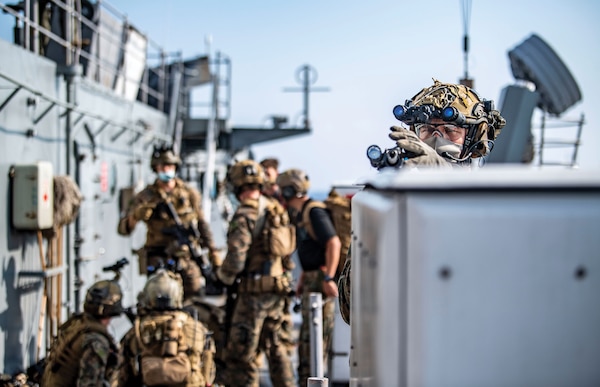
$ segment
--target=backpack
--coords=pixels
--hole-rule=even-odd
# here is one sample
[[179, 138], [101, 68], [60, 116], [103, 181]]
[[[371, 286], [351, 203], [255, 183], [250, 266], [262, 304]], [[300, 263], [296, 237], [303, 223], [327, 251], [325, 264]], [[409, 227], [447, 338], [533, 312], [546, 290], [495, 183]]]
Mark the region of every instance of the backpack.
[[259, 199], [258, 218], [253, 233], [253, 238], [259, 237], [263, 238], [266, 251], [271, 257], [285, 257], [290, 255], [295, 251], [296, 245], [296, 236], [295, 227], [290, 220], [286, 209], [277, 201], [261, 195]]
[[149, 386], [165, 385], [170, 386], [198, 386], [205, 385], [205, 377], [202, 371], [202, 354], [205, 348], [206, 330], [203, 325], [184, 312], [176, 311], [156, 315], [152, 314], [136, 319], [134, 326], [135, 336], [140, 353], [139, 366], [143, 384]]
[[329, 193], [324, 202], [312, 201], [306, 206], [302, 215], [302, 226], [306, 229], [308, 234], [313, 240], [318, 240], [310, 221], [310, 210], [315, 207], [324, 208], [328, 211], [337, 235], [340, 239], [341, 245], [338, 267], [336, 272], [338, 277], [343, 267], [350, 247], [352, 233], [351, 210], [351, 198], [339, 195], [334, 187]]

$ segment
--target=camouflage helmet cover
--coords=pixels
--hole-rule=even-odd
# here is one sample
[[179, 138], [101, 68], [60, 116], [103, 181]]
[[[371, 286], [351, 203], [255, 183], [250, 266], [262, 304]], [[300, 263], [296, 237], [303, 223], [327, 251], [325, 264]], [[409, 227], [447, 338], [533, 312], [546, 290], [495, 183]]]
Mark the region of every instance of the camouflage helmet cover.
[[[423, 89], [410, 100], [406, 104], [408, 108], [428, 105], [434, 107], [433, 114], [426, 115], [416, 122], [427, 122], [433, 118], [442, 118], [446, 121], [464, 127], [473, 126], [476, 130], [467, 132], [467, 137], [464, 145], [478, 144], [478, 148], [473, 153], [471, 157], [479, 157], [485, 155], [489, 150], [487, 142], [495, 140], [506, 123], [499, 111], [494, 109], [493, 101], [482, 99], [475, 90], [461, 84], [442, 83], [434, 79], [434, 85]], [[442, 117], [442, 112], [447, 108], [453, 108], [447, 111], [457, 112], [451, 117]], [[414, 121], [406, 122], [411, 125], [410, 130], [415, 131]]]
[[263, 185], [265, 180], [264, 169], [260, 164], [253, 160], [243, 160], [230, 167], [227, 178], [229, 182], [236, 190], [245, 185], [256, 184]]
[[174, 310], [182, 308], [183, 296], [183, 287], [181, 277], [177, 274], [165, 269], [158, 269], [147, 281], [144, 287], [143, 296], [138, 296], [138, 306], [146, 310]]
[[84, 311], [96, 317], [100, 318], [118, 316], [123, 312], [122, 301], [122, 292], [117, 282], [109, 280], [101, 280], [92, 285], [87, 292], [84, 304]]
[[289, 199], [299, 194], [303, 195], [307, 194], [310, 187], [310, 183], [309, 178], [304, 171], [297, 169], [290, 169], [285, 171], [278, 176], [276, 181], [280, 188], [284, 198]]
[[181, 159], [175, 154], [172, 146], [162, 145], [164, 146], [156, 146], [154, 147], [151, 159], [151, 169], [156, 172], [156, 167], [161, 164], [166, 165], [172, 165], [181, 166]]

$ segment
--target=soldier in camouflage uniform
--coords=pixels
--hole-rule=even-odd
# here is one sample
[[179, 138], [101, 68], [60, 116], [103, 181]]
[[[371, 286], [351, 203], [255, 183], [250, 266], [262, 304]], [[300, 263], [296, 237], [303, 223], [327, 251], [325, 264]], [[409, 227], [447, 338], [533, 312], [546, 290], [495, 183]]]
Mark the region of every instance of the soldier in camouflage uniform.
[[177, 167], [181, 164], [180, 158], [174, 154], [171, 148], [161, 147], [154, 150], [151, 161], [151, 169], [157, 173], [157, 179], [135, 196], [125, 216], [120, 219], [118, 227], [119, 235], [130, 235], [138, 221], [146, 222], [147, 230], [146, 242], [140, 256], [140, 271], [145, 275], [148, 268], [155, 269], [161, 266], [168, 266], [170, 261], [165, 262], [166, 257], [171, 258], [178, 263], [174, 269], [182, 275], [186, 298], [198, 294], [201, 288], [201, 276], [200, 269], [197, 263], [193, 261], [188, 246], [181, 246], [174, 236], [164, 231], [175, 227], [175, 221], [166, 210], [165, 202], [170, 202], [185, 227], [198, 231], [198, 238], [191, 234], [192, 244], [208, 249], [211, 263], [214, 269], [221, 265], [221, 259], [218, 251], [214, 244], [213, 235], [202, 211], [200, 193], [175, 176]]
[[102, 280], [89, 287], [84, 304], [84, 313], [74, 315], [59, 328], [59, 332], [50, 350], [42, 379], [42, 386], [99, 386], [108, 385], [116, 378], [117, 348], [112, 337], [107, 331], [107, 327], [112, 317], [120, 315], [123, 310], [121, 302], [122, 294], [120, 287], [115, 281]]
[[[433, 85], [423, 89], [403, 106], [398, 106], [393, 110], [396, 118], [410, 127], [392, 126], [389, 137], [396, 142], [397, 146], [407, 151], [412, 156], [403, 162], [404, 167], [424, 167], [447, 168], [458, 166], [469, 166], [472, 159], [483, 157], [491, 151], [491, 146], [506, 123], [500, 112], [494, 109], [493, 101], [483, 99], [472, 89], [464, 85], [442, 83], [435, 79]], [[340, 292], [339, 296], [340, 310], [345, 322], [350, 323], [351, 305], [351, 261], [349, 253], [338, 282]]]
[[225, 356], [227, 385], [236, 386], [259, 386], [259, 375], [256, 358], [259, 351], [259, 337], [269, 337], [270, 348], [265, 348], [272, 384], [276, 386], [296, 386], [291, 359], [285, 345], [280, 342], [280, 335], [285, 297], [291, 290], [288, 279], [283, 273], [282, 257], [269, 255], [266, 251], [268, 242], [257, 236], [256, 228], [260, 218], [259, 209], [263, 202], [276, 209], [287, 218], [287, 214], [278, 202], [261, 195], [261, 188], [264, 182], [264, 174], [261, 166], [253, 161], [247, 160], [235, 164], [231, 167], [228, 178], [240, 203], [232, 219], [228, 233], [228, 246], [227, 255], [216, 276], [225, 284], [229, 286], [237, 284], [237, 298], [228, 318], [231, 320]]
[[[214, 344], [205, 325], [194, 316], [183, 310], [183, 289], [180, 276], [161, 268], [154, 272], [148, 279], [143, 290], [138, 296], [138, 313], [133, 326], [122, 338], [119, 355], [118, 379], [114, 387], [134, 387], [146, 385], [159, 385], [165, 387], [197, 387], [212, 386], [215, 378]], [[174, 379], [186, 379], [182, 382], [178, 382]]]
[[[276, 182], [279, 172], [279, 161], [275, 158], [266, 158], [260, 162], [265, 172], [265, 182], [261, 193], [266, 196], [279, 201], [280, 203], [285, 204], [281, 195], [280, 190]], [[291, 314], [292, 294], [286, 298], [284, 308], [280, 335], [280, 340], [287, 346], [290, 353], [295, 349], [297, 342], [294, 336], [293, 328], [293, 323]], [[289, 276], [291, 282], [293, 279], [292, 272], [296, 265], [293, 260], [292, 256], [283, 257], [283, 262], [285, 271], [285, 275]], [[261, 338], [261, 342], [260, 349], [263, 350], [269, 347], [269, 343], [263, 342], [269, 338]]]
[[308, 234], [306, 227], [302, 222], [304, 209], [313, 199], [308, 196], [309, 182], [308, 177], [303, 171], [296, 169], [289, 169], [278, 176], [277, 181], [284, 199], [290, 207], [294, 208], [298, 214], [297, 223], [297, 252], [303, 270], [297, 285], [297, 293], [302, 295], [302, 320], [298, 349], [299, 364], [298, 369], [299, 384], [305, 387], [310, 376], [310, 333], [309, 329], [310, 317], [310, 292], [321, 292], [323, 296], [323, 346], [324, 364], [328, 364], [328, 357], [331, 347], [335, 308], [334, 298], [338, 296], [338, 289], [334, 278], [338, 268], [341, 243], [330, 217], [325, 208], [313, 207], [309, 214], [310, 222], [318, 240], [312, 239]]

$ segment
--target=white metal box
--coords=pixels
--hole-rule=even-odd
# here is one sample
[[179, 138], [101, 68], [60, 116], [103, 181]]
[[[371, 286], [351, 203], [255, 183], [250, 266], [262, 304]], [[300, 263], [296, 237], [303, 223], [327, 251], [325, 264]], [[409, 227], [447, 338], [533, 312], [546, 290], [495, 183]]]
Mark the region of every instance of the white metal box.
[[25, 165], [15, 165], [12, 183], [12, 223], [15, 228], [25, 230], [37, 230], [50, 228], [53, 224], [53, 209], [54, 203], [53, 180], [53, 174], [52, 163], [42, 161], [35, 164]]
[[351, 386], [504, 386], [599, 386], [600, 379], [600, 171], [550, 170], [487, 167], [478, 170], [418, 171], [383, 174], [369, 182], [371, 186], [353, 198], [353, 229], [357, 236], [352, 245], [352, 329]]

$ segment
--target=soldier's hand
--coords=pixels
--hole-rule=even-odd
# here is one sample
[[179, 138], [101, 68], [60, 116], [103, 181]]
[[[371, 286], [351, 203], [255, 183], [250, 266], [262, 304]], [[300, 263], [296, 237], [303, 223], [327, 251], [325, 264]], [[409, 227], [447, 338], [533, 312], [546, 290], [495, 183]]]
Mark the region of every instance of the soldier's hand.
[[222, 259], [221, 255], [218, 250], [217, 250], [214, 249], [209, 251], [209, 258], [211, 263], [213, 267], [220, 267], [222, 264]]
[[337, 285], [335, 281], [324, 281], [323, 284], [323, 290], [324, 294], [328, 297], [338, 297], [339, 294]]
[[134, 218], [138, 221], [146, 221], [150, 219], [153, 213], [154, 209], [154, 207], [150, 205], [146, 204], [142, 205], [141, 205], [134, 209], [133, 214]]
[[450, 164], [432, 148], [419, 139], [415, 133], [402, 127], [396, 126], [391, 126], [389, 137], [393, 140], [395, 140], [397, 145], [415, 156], [407, 159], [404, 163], [408, 166], [427, 166], [450, 167]]

